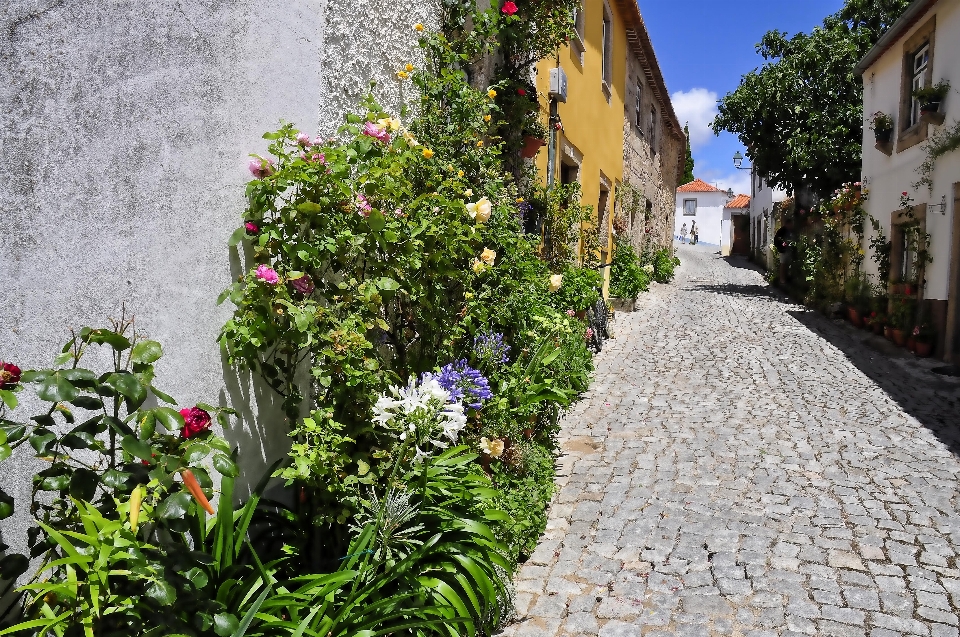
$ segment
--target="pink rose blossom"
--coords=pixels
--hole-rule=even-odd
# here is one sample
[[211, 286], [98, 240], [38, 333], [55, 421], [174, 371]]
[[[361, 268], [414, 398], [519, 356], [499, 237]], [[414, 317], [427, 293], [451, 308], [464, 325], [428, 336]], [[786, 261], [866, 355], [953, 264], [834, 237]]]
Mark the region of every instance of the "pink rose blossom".
[[272, 160], [254, 157], [248, 162], [248, 167], [252, 175], [257, 179], [262, 179], [267, 176], [272, 175], [275, 171], [275, 166]]
[[302, 294], [307, 295], [311, 294], [314, 290], [315, 286], [310, 276], [305, 274], [304, 275], [296, 279], [289, 281], [293, 288]]
[[585, 332], [585, 340], [588, 340], [592, 338], [594, 333], [592, 329], [588, 327]]
[[566, 314], [570, 317], [571, 317], [575, 316], [576, 312], [574, 310], [570, 309], [569, 308], [566, 312]]
[[312, 156], [312, 160], [319, 163], [323, 164], [327, 164], [325, 157], [325, 155], [321, 153], [317, 153]]
[[305, 133], [300, 133], [296, 136], [296, 140], [298, 144], [305, 147], [310, 145], [311, 139], [309, 135]]
[[252, 222], [245, 222], [245, 229], [248, 233], [252, 234], [256, 234], [259, 230], [259, 226]]
[[270, 285], [276, 285], [279, 281], [279, 277], [276, 271], [265, 264], [258, 265], [256, 272], [256, 277], [262, 281]]
[[188, 439], [204, 431], [210, 427], [211, 423], [211, 415], [206, 411], [196, 406], [191, 408], [186, 408], [179, 411], [184, 420], [185, 424], [181, 432], [181, 438]]
[[517, 13], [518, 9], [517, 5], [511, 0], [508, 0], [503, 6], [501, 10], [505, 15], [511, 16]]
[[390, 136], [384, 127], [372, 122], [366, 122], [362, 132], [365, 135], [376, 139], [386, 144], [390, 142]]
[[372, 207], [367, 200], [364, 195], [358, 193], [356, 201], [356, 205], [358, 213], [365, 217], [369, 217]]
[[313, 145], [316, 146], [323, 144], [323, 140], [319, 135], [313, 139]]

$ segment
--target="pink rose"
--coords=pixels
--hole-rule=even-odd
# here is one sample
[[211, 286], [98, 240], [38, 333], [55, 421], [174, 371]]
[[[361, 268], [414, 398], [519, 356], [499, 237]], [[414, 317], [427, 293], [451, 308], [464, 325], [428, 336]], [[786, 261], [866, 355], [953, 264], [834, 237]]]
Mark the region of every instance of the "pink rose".
[[252, 222], [245, 222], [245, 228], [246, 232], [250, 234], [256, 234], [259, 230], [259, 226]]
[[272, 175], [275, 171], [275, 166], [272, 160], [260, 158], [253, 158], [248, 162], [248, 167], [252, 175], [257, 179], [262, 179], [267, 176]]
[[293, 288], [302, 294], [307, 295], [311, 294], [314, 290], [315, 286], [310, 276], [305, 274], [304, 275], [296, 279], [289, 281]]
[[588, 340], [592, 338], [594, 333], [592, 329], [588, 327], [585, 332], [585, 340]]
[[502, 6], [501, 12], [509, 16], [512, 16], [517, 13], [518, 9], [517, 5], [511, 0], [509, 0]]
[[570, 309], [569, 308], [566, 312], [566, 314], [570, 317], [571, 317], [575, 316], [576, 312], [574, 310]]
[[365, 135], [376, 139], [386, 144], [390, 142], [390, 136], [384, 127], [372, 122], [366, 122], [362, 132]]
[[318, 146], [322, 144], [323, 142], [322, 138], [319, 135], [313, 139], [313, 144], [314, 146]]
[[180, 410], [180, 414], [184, 417], [185, 424], [181, 432], [181, 437], [185, 439], [191, 438], [209, 428], [211, 424], [211, 417], [208, 412], [198, 407], [193, 407]]
[[370, 205], [368, 201], [363, 194], [358, 194], [356, 200], [355, 204], [358, 212], [361, 216], [365, 217], [369, 217], [372, 210], [372, 206]]
[[305, 147], [310, 145], [311, 139], [309, 135], [305, 133], [300, 133], [296, 136], [296, 140], [298, 144]]
[[279, 281], [279, 277], [276, 271], [265, 264], [260, 264], [257, 269], [255, 275], [260, 280], [271, 285], [276, 285]]

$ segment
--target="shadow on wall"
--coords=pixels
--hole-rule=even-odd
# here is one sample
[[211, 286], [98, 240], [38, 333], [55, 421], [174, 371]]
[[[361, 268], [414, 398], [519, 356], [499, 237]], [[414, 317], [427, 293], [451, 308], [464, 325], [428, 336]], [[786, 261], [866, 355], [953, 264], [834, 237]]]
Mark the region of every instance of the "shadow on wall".
[[811, 310], [797, 309], [788, 311], [797, 321], [829, 342], [843, 353], [861, 372], [872, 380], [906, 412], [937, 436], [955, 455], [960, 456], [960, 381], [931, 373], [929, 359], [923, 363], [901, 348], [897, 348], [881, 337], [871, 335], [865, 331], [858, 331], [846, 323], [837, 323]]

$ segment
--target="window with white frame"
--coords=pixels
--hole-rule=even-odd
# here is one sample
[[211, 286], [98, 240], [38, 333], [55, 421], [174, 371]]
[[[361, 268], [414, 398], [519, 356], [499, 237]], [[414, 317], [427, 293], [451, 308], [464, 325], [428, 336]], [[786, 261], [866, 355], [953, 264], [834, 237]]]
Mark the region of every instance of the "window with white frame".
[[[911, 90], [914, 91], [927, 87], [927, 72], [930, 61], [930, 48], [928, 42], [918, 51], [913, 55], [912, 66], [912, 75]], [[920, 104], [917, 98], [911, 96], [910, 125], [912, 126], [918, 122], [920, 118]]]
[[696, 216], [697, 208], [697, 199], [683, 199], [683, 216]]

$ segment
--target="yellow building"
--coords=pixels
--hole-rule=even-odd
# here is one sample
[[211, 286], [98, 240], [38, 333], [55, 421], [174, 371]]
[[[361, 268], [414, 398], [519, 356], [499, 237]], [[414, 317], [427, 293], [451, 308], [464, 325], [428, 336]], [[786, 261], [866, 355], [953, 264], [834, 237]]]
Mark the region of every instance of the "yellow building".
[[[536, 164], [549, 183], [581, 183], [582, 204], [594, 206], [605, 264], [613, 250], [612, 228], [617, 190], [624, 180], [625, 158], [633, 156], [630, 136], [646, 137], [646, 161], [656, 167], [647, 172], [666, 175], [667, 198], [648, 193], [648, 201], [665, 199], [672, 205], [677, 179], [677, 148], [685, 149], [682, 132], [677, 121], [645, 27], [635, 0], [584, 0], [581, 10], [575, 14], [576, 33], [566, 47], [537, 64], [537, 91], [542, 95], [549, 95], [551, 68], [561, 67], [567, 79], [566, 102], [551, 100], [551, 112], [563, 128], [559, 131], [550, 125], [552, 138], [537, 154]], [[632, 165], [627, 178], [638, 171]]]

